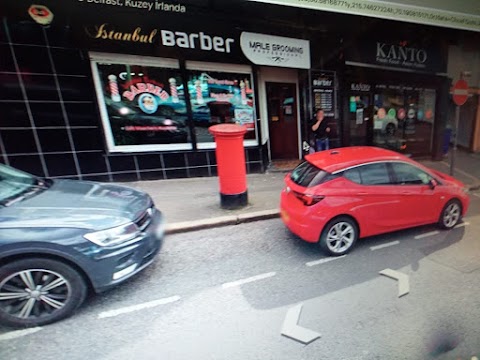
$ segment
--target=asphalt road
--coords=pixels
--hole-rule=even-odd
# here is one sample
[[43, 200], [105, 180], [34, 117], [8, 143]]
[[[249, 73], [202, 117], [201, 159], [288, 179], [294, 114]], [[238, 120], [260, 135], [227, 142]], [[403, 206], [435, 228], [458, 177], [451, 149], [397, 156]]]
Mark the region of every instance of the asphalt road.
[[[132, 280], [103, 295], [91, 297], [75, 316], [59, 323], [35, 329], [14, 331], [0, 327], [0, 359], [21, 360], [33, 357], [37, 360], [56, 359], [97, 359], [101, 360], [154, 359], [223, 359], [330, 359], [334, 360], [415, 359], [470, 359], [474, 355], [480, 355], [480, 301], [478, 290], [480, 278], [480, 196], [472, 194], [472, 207], [463, 225], [449, 232], [438, 231], [433, 225], [362, 240], [349, 255], [339, 258], [327, 258], [313, 245], [302, 242], [288, 232], [278, 219], [168, 236], [156, 262]], [[320, 338], [305, 345], [280, 334], [287, 311], [299, 304], [303, 305], [298, 324], [320, 334]], [[392, 269], [409, 276], [409, 293], [398, 298], [398, 282], [379, 274], [383, 269]]]

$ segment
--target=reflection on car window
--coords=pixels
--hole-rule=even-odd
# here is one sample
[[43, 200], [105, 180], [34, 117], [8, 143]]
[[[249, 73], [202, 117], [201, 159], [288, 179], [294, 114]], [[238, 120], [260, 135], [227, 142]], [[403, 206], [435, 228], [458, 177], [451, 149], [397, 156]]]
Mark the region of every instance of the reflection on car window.
[[301, 186], [308, 187], [316, 186], [322, 182], [328, 177], [329, 173], [320, 169], [316, 167], [312, 164], [306, 161], [296, 167], [292, 172], [290, 176], [291, 180], [295, 183]]
[[346, 170], [343, 175], [346, 178], [354, 182], [365, 185], [383, 185], [391, 183], [389, 175], [388, 170], [385, 163], [377, 163], [373, 164], [369, 164]]
[[344, 177], [356, 183], [360, 184], [362, 183], [360, 173], [358, 168], [354, 168], [352, 169], [346, 170], [344, 173]]
[[392, 167], [394, 171], [395, 177], [395, 184], [408, 185], [415, 185], [428, 184], [431, 179], [429, 175], [422, 170], [416, 167], [406, 163], [392, 163]]
[[0, 203], [5, 201], [21, 194], [30, 188], [34, 184], [36, 179], [32, 176], [19, 170], [17, 170], [2, 164], [0, 164]]

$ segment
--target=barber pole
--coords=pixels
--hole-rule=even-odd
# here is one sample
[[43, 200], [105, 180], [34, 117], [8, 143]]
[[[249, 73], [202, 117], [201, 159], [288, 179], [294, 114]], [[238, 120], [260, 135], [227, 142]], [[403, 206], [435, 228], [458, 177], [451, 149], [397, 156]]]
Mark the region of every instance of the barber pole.
[[242, 80], [240, 83], [241, 94], [242, 104], [245, 105], [247, 104], [247, 99], [246, 95], [245, 82]]
[[196, 94], [197, 102], [198, 104], [202, 104], [204, 103], [201, 86], [201, 82], [200, 80], [196, 80], [195, 82], [196, 90]]
[[174, 103], [178, 103], [179, 101], [178, 96], [176, 83], [176, 79], [175, 78], [171, 78], [169, 79], [171, 98], [172, 96], [172, 100]]
[[119, 91], [117, 81], [117, 77], [114, 75], [112, 74], [108, 76], [109, 86], [110, 91], [111, 93], [111, 97], [112, 101], [116, 102], [120, 102], [121, 100], [121, 96], [120, 98]]

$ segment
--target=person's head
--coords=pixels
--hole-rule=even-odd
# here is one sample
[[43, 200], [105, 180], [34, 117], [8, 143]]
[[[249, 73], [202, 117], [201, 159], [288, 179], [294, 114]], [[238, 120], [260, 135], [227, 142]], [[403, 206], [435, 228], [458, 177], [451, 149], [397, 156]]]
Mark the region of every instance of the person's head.
[[316, 119], [319, 120], [323, 120], [324, 116], [324, 110], [322, 108], [318, 108], [320, 109], [317, 109], [315, 115], [316, 113]]

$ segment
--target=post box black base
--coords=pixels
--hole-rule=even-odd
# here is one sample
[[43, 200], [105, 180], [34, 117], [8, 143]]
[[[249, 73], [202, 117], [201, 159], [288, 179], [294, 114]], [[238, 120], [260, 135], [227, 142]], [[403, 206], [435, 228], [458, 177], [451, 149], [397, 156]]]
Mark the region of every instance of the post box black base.
[[220, 193], [221, 207], [221, 208], [230, 210], [240, 208], [246, 206], [248, 203], [248, 191], [245, 191], [245, 192], [238, 194], [229, 195]]

